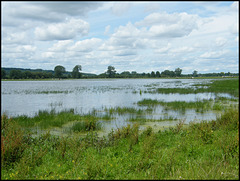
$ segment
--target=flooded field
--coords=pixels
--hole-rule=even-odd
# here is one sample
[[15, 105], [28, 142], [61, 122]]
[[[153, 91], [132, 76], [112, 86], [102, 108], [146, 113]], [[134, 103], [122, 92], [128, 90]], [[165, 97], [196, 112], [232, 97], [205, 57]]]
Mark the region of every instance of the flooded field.
[[[12, 117], [20, 116], [24, 115], [30, 117], [34, 117], [40, 110], [49, 111], [54, 110], [58, 112], [71, 109], [76, 114], [84, 115], [89, 114], [96, 116], [104, 129], [98, 133], [106, 133], [114, 129], [122, 127], [135, 122], [139, 122], [143, 127], [150, 125], [154, 127], [172, 126], [177, 124], [179, 120], [184, 120], [186, 125], [191, 121], [214, 120], [222, 111], [224, 104], [227, 105], [230, 101], [223, 103], [212, 101], [221, 98], [232, 99], [234, 97], [226, 93], [200, 92], [193, 92], [199, 87], [204, 88], [207, 86], [200, 86], [210, 84], [214, 79], [91, 79], [89, 80], [86, 79], [82, 80], [70, 80], [48, 81], [5, 81], [1, 82], [1, 114], [5, 114]], [[52, 133], [67, 133], [68, 122], [61, 130], [53, 128]], [[177, 91], [176, 93], [172, 92], [173, 89], [192, 90], [185, 93]], [[180, 108], [177, 104], [186, 106]], [[149, 101], [144, 104], [143, 101]], [[198, 104], [192, 106], [189, 104]], [[163, 89], [165, 93], [161, 93]], [[233, 104], [239, 103], [235, 101]]]

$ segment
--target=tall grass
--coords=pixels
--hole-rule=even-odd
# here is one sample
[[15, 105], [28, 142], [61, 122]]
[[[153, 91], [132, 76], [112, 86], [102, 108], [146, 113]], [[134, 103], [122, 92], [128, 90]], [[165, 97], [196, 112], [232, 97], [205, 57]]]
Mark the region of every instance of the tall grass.
[[[1, 159], [2, 163], [1, 176], [2, 179], [76, 179], [82, 179], [86, 180], [93, 179], [115, 180], [122, 179], [153, 179], [157, 180], [168, 179], [182, 179], [187, 180], [197, 179], [206, 180], [211, 179], [224, 180], [229, 179], [239, 180], [239, 113], [238, 109], [229, 109], [215, 120], [208, 122], [192, 123], [188, 126], [183, 126], [181, 120], [176, 126], [169, 129], [161, 130], [154, 132], [151, 126], [140, 132], [138, 124], [124, 127], [114, 130], [106, 137], [99, 137], [91, 132], [84, 137], [59, 137], [53, 136], [47, 133], [35, 138], [22, 139], [16, 144], [8, 142], [4, 142], [4, 150], [8, 144], [9, 150], [13, 150], [17, 147], [21, 150], [21, 154], [18, 152], [9, 152], [11, 156], [18, 154], [18, 159]], [[21, 129], [17, 129], [17, 123], [6, 117], [2, 117], [3, 127], [1, 131], [1, 139], [12, 136], [12, 141], [20, 134]], [[15, 132], [8, 130], [15, 130]]]

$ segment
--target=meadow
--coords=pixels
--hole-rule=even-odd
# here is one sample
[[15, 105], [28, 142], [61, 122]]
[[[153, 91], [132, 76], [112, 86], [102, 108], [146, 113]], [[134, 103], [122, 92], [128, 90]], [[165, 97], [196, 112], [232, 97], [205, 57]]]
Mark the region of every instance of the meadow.
[[[135, 103], [140, 106], [146, 106], [146, 109], [141, 109], [129, 107], [123, 107], [105, 108], [106, 115], [99, 116], [96, 111], [86, 114], [76, 114], [73, 109], [65, 110], [58, 112], [53, 109], [50, 111], [40, 111], [33, 117], [24, 116], [10, 117], [4, 114], [1, 117], [1, 179], [5, 180], [26, 179], [45, 179], [50, 180], [81, 179], [106, 180], [129, 179], [174, 179], [178, 180], [195, 179], [228, 179], [239, 180], [239, 138], [238, 79], [232, 81], [228, 80], [217, 80], [208, 85], [195, 85], [197, 91], [209, 91], [217, 93], [228, 93], [236, 98], [217, 97], [213, 100], [192, 101], [186, 102], [177, 101], [167, 102], [151, 99], [144, 99]], [[192, 122], [185, 124], [183, 120], [174, 117], [168, 116], [162, 119], [150, 119], [140, 118], [146, 113], [151, 113], [155, 106], [160, 105], [167, 109], [180, 110], [195, 109], [200, 111], [215, 110], [222, 111], [221, 115], [215, 120], [210, 121]], [[135, 114], [140, 116], [136, 118], [134, 117], [128, 120], [133, 123], [116, 129], [112, 129], [106, 136], [99, 136], [98, 131], [103, 129], [100, 121], [111, 121], [117, 113], [118, 117], [127, 114]], [[156, 131], [150, 126], [140, 129], [140, 125], [145, 121], [159, 122], [166, 120], [175, 121], [176, 125], [163, 129], [159, 129]], [[66, 129], [67, 135], [52, 135], [49, 131], [53, 128], [64, 128]], [[38, 128], [45, 131], [36, 136], [34, 129]], [[175, 93], [180, 93], [181, 90], [174, 89]], [[163, 89], [167, 94], [167, 88]]]

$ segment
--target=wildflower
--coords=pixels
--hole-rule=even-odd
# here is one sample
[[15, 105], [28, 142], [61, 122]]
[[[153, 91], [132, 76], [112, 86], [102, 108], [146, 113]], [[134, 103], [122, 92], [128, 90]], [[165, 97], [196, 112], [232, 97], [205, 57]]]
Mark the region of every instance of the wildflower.
[[182, 178], [180, 175], [179, 178]]
[[78, 177], [78, 179], [81, 179], [81, 177]]
[[225, 173], [221, 172], [221, 176], [222, 175]]
[[76, 161], [72, 160], [72, 164], [73, 163]]

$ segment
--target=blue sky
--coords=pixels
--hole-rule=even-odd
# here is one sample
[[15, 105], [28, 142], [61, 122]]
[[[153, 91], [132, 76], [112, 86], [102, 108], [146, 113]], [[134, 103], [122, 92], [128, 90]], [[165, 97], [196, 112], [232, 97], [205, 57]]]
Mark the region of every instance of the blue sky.
[[113, 65], [118, 73], [125, 71], [137, 71], [138, 73], [155, 71], [174, 70], [179, 67], [184, 75], [196, 70], [200, 73], [217, 72], [239, 72], [239, 3], [232, 1], [172, 1], [86, 1], [65, 1], [40, 1], [36, 2], [26, 1], [1, 1], [1, 15], [2, 20], [1, 29], [2, 42], [1, 67], [11, 67], [53, 70], [56, 65], [63, 65], [67, 71], [71, 71], [75, 65], [81, 65], [83, 72], [100, 74], [106, 71], [109, 65]]

